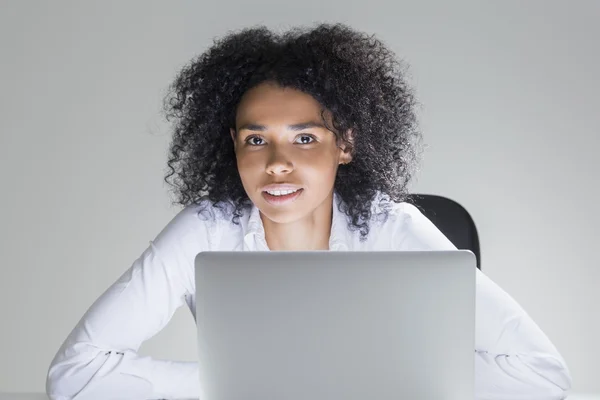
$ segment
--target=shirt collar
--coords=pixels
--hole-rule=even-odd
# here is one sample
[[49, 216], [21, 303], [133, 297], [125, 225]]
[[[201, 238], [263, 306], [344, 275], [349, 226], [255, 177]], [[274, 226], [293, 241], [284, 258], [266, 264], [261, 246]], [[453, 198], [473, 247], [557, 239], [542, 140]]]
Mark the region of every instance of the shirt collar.
[[254, 250], [265, 251], [269, 250], [266, 241], [265, 237], [264, 226], [262, 222], [258, 208], [253, 204], [252, 204], [248, 221], [247, 229], [244, 238], [244, 250]]
[[348, 216], [339, 209], [343, 206], [343, 199], [334, 191], [332, 220], [331, 233], [329, 243], [330, 250], [335, 251], [348, 251], [351, 245], [353, 236], [351, 231], [348, 228]]
[[[342, 203], [342, 198], [334, 191], [331, 233], [329, 241], [329, 248], [333, 251], [343, 251], [348, 250], [352, 239], [352, 233], [348, 229], [348, 220], [346, 214], [340, 210]], [[269, 251], [265, 237], [264, 226], [260, 217], [260, 212], [256, 206], [252, 204], [248, 220], [246, 232], [244, 236], [244, 250], [248, 250]]]

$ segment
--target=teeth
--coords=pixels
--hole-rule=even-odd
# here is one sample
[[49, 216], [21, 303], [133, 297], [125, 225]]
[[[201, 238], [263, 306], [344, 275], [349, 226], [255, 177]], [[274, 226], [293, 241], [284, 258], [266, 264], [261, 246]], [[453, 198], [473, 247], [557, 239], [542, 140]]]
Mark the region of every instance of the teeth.
[[291, 194], [296, 192], [300, 189], [296, 190], [292, 190], [276, 191], [267, 191], [270, 195], [277, 196], [282, 196]]

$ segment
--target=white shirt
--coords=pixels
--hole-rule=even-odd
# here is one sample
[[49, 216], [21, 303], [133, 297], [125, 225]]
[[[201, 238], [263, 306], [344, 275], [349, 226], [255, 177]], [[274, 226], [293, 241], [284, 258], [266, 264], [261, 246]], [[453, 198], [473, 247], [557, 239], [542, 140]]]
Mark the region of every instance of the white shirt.
[[[133, 264], [90, 308], [67, 338], [52, 361], [47, 378], [47, 392], [52, 400], [194, 398], [200, 397], [198, 363], [194, 362], [165, 361], [138, 355], [137, 351], [142, 343], [160, 331], [180, 306], [186, 303], [195, 317], [195, 285], [194, 258], [200, 251], [268, 251], [264, 229], [258, 210], [254, 207], [241, 216], [237, 225], [229, 217], [209, 205], [210, 218], [197, 217], [198, 206], [189, 206], [176, 215]], [[523, 309], [505, 292], [477, 269], [476, 277], [475, 399], [563, 399], [571, 386], [571, 377], [564, 360], [550, 341]], [[394, 204], [387, 220], [373, 218], [367, 240], [360, 242], [358, 232], [348, 229], [346, 215], [333, 206], [330, 250], [447, 250], [456, 248], [415, 206], [405, 203]]]

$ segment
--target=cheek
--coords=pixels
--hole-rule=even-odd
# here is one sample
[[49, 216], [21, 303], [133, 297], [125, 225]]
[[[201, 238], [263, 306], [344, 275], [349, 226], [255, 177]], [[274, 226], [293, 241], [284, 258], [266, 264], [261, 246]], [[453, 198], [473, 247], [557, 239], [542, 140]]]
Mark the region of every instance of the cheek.
[[238, 173], [242, 182], [242, 185], [247, 189], [249, 184], [252, 180], [253, 172], [254, 169], [249, 161], [247, 157], [242, 156], [238, 156], [236, 160]]
[[317, 154], [314, 153], [302, 158], [302, 162], [297, 164], [298, 170], [302, 175], [311, 174], [313, 179], [315, 179], [324, 182], [332, 181], [335, 177], [337, 172], [338, 161], [335, 155], [330, 152], [332, 151], [324, 151]]
[[261, 158], [254, 154], [242, 154], [237, 156], [237, 165], [240, 175], [245, 175], [259, 169], [264, 169], [264, 163]]

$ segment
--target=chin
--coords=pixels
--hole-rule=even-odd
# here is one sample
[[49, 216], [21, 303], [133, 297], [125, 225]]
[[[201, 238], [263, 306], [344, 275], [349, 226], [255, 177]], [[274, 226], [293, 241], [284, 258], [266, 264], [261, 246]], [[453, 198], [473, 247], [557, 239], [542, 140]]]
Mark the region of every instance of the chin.
[[287, 210], [283, 210], [281, 209], [277, 210], [273, 210], [271, 205], [267, 204], [260, 205], [259, 209], [263, 215], [271, 221], [278, 224], [282, 224], [291, 223], [300, 220], [304, 215], [298, 210], [291, 209]]

